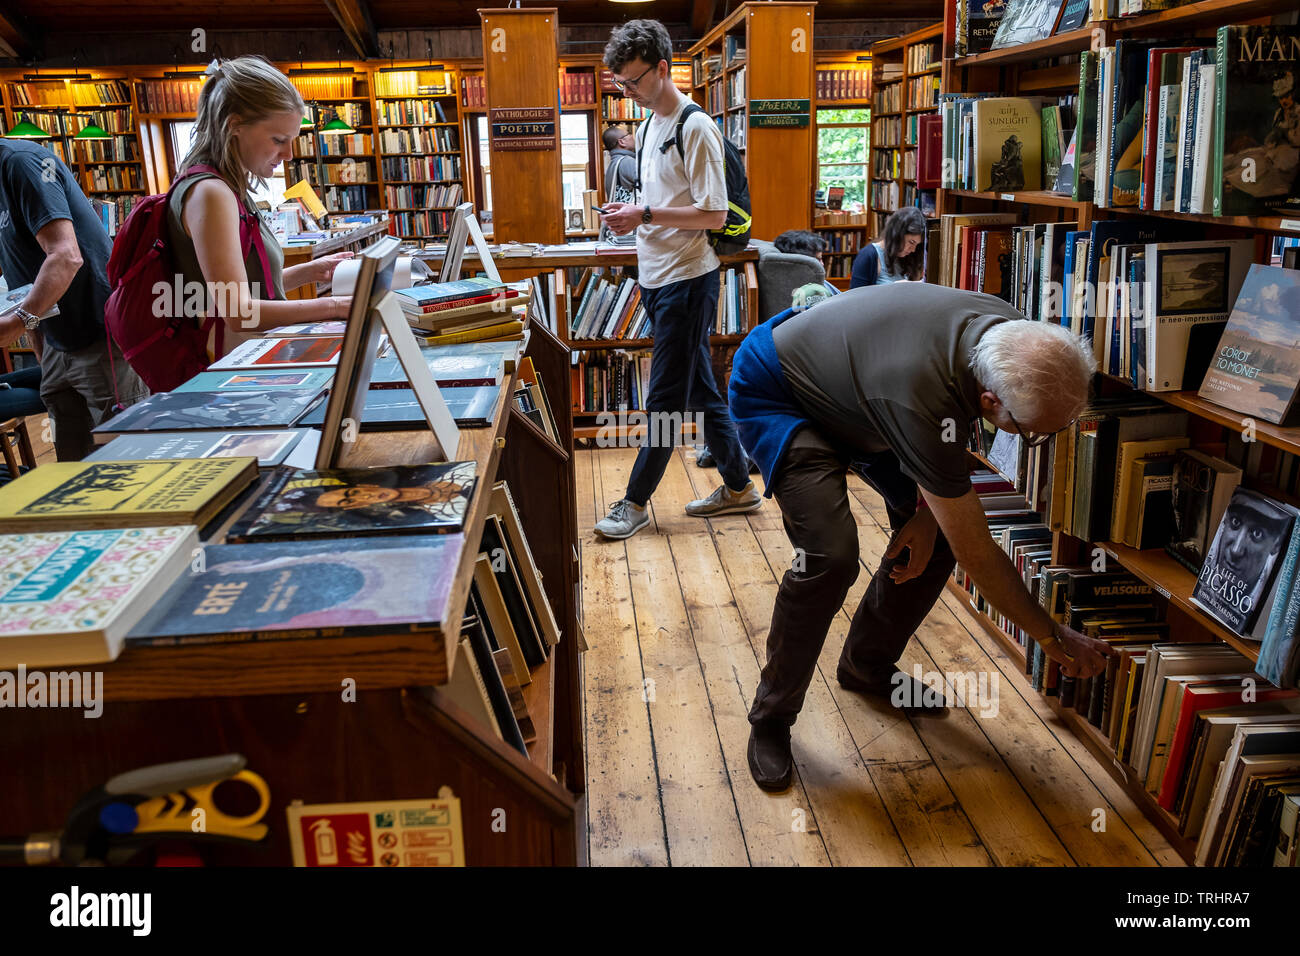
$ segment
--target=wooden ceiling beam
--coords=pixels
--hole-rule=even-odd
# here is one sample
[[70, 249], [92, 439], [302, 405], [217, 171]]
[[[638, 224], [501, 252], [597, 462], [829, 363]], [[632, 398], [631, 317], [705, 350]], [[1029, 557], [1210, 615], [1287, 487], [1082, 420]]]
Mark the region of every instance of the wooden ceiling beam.
[[380, 54], [378, 38], [366, 0], [324, 0], [325, 5], [340, 27], [359, 57], [364, 59], [377, 58]]
[[12, 10], [12, 6], [4, 0], [0, 0], [0, 52], [22, 59], [40, 58], [42, 50], [41, 38], [19, 20], [18, 16]]
[[702, 37], [711, 28], [717, 0], [692, 0], [690, 20], [690, 25], [693, 37]]

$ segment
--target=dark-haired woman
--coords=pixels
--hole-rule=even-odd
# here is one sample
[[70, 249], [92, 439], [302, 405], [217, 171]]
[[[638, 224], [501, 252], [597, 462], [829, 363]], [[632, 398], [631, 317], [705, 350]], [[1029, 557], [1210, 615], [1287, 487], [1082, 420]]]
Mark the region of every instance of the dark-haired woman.
[[879, 239], [866, 245], [855, 258], [853, 263], [850, 288], [891, 283], [904, 279], [919, 281], [924, 275], [926, 220], [918, 208], [910, 206], [898, 210], [889, 217]]

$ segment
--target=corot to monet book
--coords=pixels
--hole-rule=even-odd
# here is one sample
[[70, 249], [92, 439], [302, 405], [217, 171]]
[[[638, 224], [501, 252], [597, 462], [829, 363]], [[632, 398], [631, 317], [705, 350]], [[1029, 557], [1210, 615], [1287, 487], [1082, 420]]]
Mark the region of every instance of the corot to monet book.
[[0, 532], [45, 531], [76, 529], [136, 527], [165, 524], [203, 524], [222, 509], [257, 476], [257, 463], [254, 457], [115, 462], [111, 461], [52, 462], [31, 471], [5, 486], [0, 502]]
[[127, 632], [147, 610], [157, 596], [189, 564], [198, 541], [194, 525], [87, 531], [48, 531], [0, 535], [0, 668], [47, 667], [104, 662], [117, 658]]
[[365, 534], [447, 533], [460, 530], [476, 483], [476, 462], [469, 461], [410, 466], [295, 472], [287, 469], [271, 481], [226, 537], [230, 542], [259, 541]]
[[129, 644], [160, 645], [336, 636], [380, 632], [437, 631], [442, 625], [446, 604], [464, 541], [461, 534], [402, 536], [378, 539], [357, 538], [208, 546], [202, 571], [189, 570], [171, 586], [130, 633]]

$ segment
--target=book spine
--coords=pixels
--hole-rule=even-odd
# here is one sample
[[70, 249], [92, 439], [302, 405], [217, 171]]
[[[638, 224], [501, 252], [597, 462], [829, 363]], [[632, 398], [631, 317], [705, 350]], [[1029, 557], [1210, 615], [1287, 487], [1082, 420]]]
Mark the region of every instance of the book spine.
[[1225, 140], [1226, 76], [1230, 27], [1222, 26], [1217, 30], [1216, 37], [1213, 144], [1211, 151], [1209, 174], [1211, 178], [1209, 185], [1212, 213], [1216, 216], [1222, 215], [1223, 183], [1223, 165]]
[[1197, 129], [1193, 154], [1193, 168], [1191, 194], [1189, 200], [1189, 212], [1193, 214], [1204, 214], [1205, 210], [1206, 187], [1211, 158], [1214, 116], [1214, 82], [1216, 65], [1203, 63], [1200, 68], [1200, 79], [1197, 102]]
[[1197, 109], [1200, 74], [1199, 67], [1200, 58], [1199, 53], [1193, 53], [1188, 59], [1188, 70], [1183, 92], [1183, 107], [1181, 111], [1182, 131], [1182, 139], [1179, 150], [1179, 171], [1177, 183], [1176, 209], [1180, 212], [1189, 212], [1193, 171], [1193, 166], [1197, 129]]

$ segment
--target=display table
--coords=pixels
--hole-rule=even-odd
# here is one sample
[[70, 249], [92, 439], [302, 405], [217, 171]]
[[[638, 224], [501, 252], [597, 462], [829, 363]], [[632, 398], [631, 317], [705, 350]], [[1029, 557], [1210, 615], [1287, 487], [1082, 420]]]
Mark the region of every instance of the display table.
[[[445, 785], [462, 801], [464, 843], [469, 864], [565, 865], [579, 862], [584, 775], [578, 673], [578, 581], [571, 431], [562, 417], [560, 447], [538, 431], [511, 400], [518, 372], [511, 368], [492, 427], [462, 430], [457, 458], [478, 462], [478, 481], [466, 514], [464, 547], [445, 610], [443, 635], [406, 634], [126, 649], [114, 663], [78, 668], [104, 671], [103, 716], [87, 720], [80, 709], [8, 710], [0, 722], [0, 749], [9, 765], [5, 826], [13, 833], [58, 830], [80, 796], [118, 773], [158, 763], [239, 751], [269, 785], [273, 805], [264, 820], [272, 829], [265, 848], [205, 847], [205, 859], [225, 863], [287, 865], [291, 862], [284, 807], [292, 800], [319, 803], [435, 798]], [[493, 483], [508, 481], [563, 636], [523, 690], [539, 736], [527, 759], [436, 691], [453, 657]], [[361, 435], [345, 466], [421, 464], [432, 456], [433, 442], [427, 431]], [[567, 350], [544, 329], [532, 329], [527, 350], [547, 388], [560, 395], [567, 380]], [[493, 830], [493, 812], [505, 810], [506, 831]]]
[[[348, 232], [338, 234], [311, 244], [281, 245], [285, 269], [342, 251], [359, 252], [381, 236], [389, 234], [390, 219], [386, 216], [378, 222], [358, 227]], [[316, 298], [318, 294], [327, 294], [327, 287], [322, 285], [319, 289], [306, 285], [285, 292], [289, 300]]]

